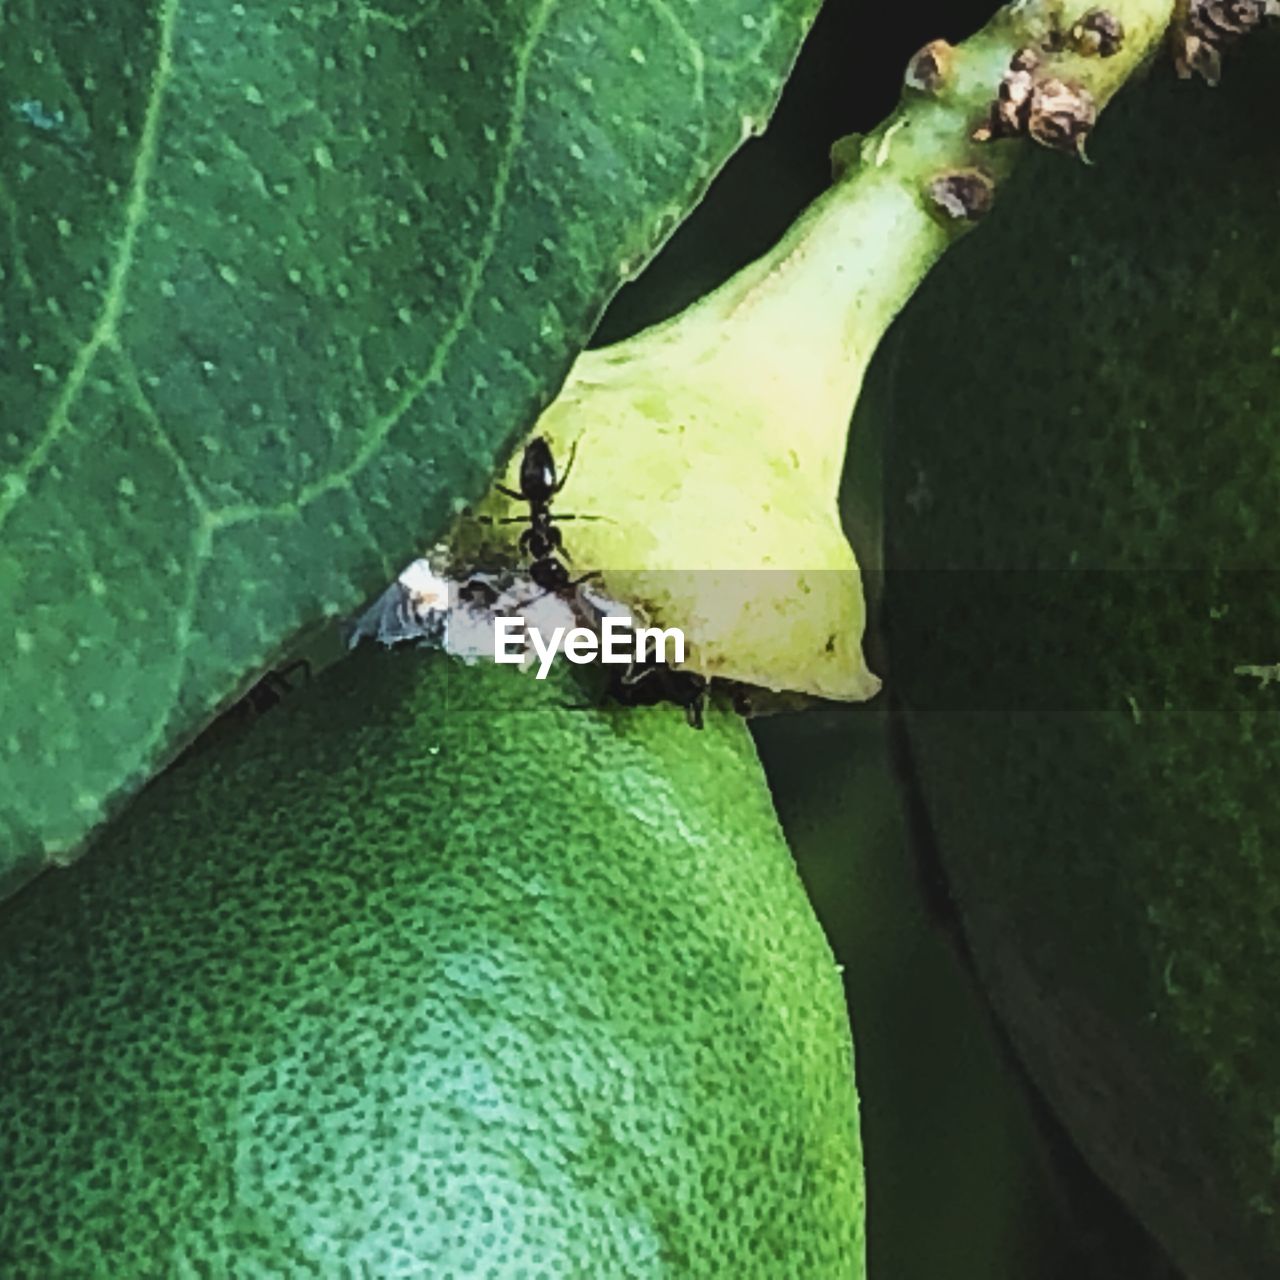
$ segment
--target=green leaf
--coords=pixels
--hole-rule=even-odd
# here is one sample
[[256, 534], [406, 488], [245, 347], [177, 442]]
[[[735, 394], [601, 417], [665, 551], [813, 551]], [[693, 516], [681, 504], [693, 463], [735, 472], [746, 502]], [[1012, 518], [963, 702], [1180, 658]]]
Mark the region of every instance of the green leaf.
[[0, 20], [0, 344], [0, 593], [7, 622], [0, 634], [0, 882], [28, 874], [42, 858], [63, 856], [308, 623], [352, 609], [484, 487], [501, 455], [550, 397], [607, 299], [674, 227], [726, 156], [767, 117], [817, 0], [661, 0], [631, 5], [429, 2], [223, 5], [138, 1], [90, 15], [78, 4], [10, 5]]

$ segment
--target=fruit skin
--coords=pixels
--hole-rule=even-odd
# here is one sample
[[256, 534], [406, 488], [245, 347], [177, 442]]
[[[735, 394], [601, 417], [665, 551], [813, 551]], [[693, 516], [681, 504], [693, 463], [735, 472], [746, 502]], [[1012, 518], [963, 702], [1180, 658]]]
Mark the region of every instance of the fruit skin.
[[476, 1276], [861, 1277], [862, 1188], [848, 1026], [833, 958], [803, 894], [742, 723], [722, 710], [694, 734], [674, 707], [613, 714], [567, 708], [577, 687], [491, 666], [463, 669], [437, 654], [365, 652], [339, 664], [252, 727], [159, 779], [79, 865], [35, 882], [0, 915], [0, 1271], [7, 1275]]
[[1236, 665], [1279, 659], [1280, 463], [1275, 426], [1280, 394], [1280, 287], [1275, 266], [1278, 43], [1261, 37], [1229, 65], [1221, 90], [1176, 84], [1166, 67], [1116, 101], [1091, 147], [1092, 170], [1039, 160], [1016, 177], [983, 229], [942, 264], [902, 318], [887, 470], [889, 683], [905, 703], [920, 786], [981, 979], [1026, 1063], [1094, 1166], [1124, 1196], [1192, 1280], [1251, 1280], [1280, 1274], [1280, 814], [1272, 777], [1280, 748], [1278, 690], [1237, 674]]

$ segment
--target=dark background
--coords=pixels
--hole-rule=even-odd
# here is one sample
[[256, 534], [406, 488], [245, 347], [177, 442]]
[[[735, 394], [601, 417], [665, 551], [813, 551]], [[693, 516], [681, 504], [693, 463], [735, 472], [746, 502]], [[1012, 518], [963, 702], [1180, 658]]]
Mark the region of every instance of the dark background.
[[[790, 845], [843, 969], [855, 1037], [867, 1176], [869, 1269], [872, 1280], [1175, 1280], [1177, 1275], [1143, 1231], [1090, 1172], [1021, 1075], [971, 978], [924, 823], [887, 749], [890, 699], [883, 695], [860, 707], [829, 706], [754, 722], [756, 736]], [[829, 145], [843, 134], [871, 131], [895, 107], [910, 54], [933, 38], [962, 39], [984, 23], [998, 6], [988, 2], [872, 4], [864, 0], [827, 0], [766, 134], [746, 144], [715, 181], [705, 200], [640, 278], [620, 292], [601, 323], [594, 345], [605, 345], [675, 313], [767, 249], [829, 182]], [[859, 554], [859, 521], [850, 502], [845, 516]]]

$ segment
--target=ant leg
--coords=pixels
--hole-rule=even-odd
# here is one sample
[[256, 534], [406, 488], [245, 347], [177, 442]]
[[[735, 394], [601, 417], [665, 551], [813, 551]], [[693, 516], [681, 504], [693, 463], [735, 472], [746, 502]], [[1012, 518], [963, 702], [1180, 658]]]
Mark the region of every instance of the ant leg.
[[291, 678], [297, 671], [302, 673], [303, 683], [309, 683], [312, 678], [312, 670], [310, 662], [306, 659], [298, 659], [282, 668], [269, 670], [253, 688], [261, 695], [269, 696], [277, 701], [296, 690]]
[[[553, 524], [547, 527], [546, 535], [553, 551], [567, 561], [572, 561], [572, 556], [564, 546], [561, 531]], [[532, 536], [532, 529], [528, 533]]]
[[[498, 518], [487, 516], [476, 515], [469, 518], [475, 522], [490, 525], [526, 524], [529, 520], [529, 516], [514, 516]], [[557, 521], [562, 518], [557, 515]]]
[[697, 730], [702, 730], [704, 726], [704, 710], [706, 698], [706, 689], [699, 691], [695, 698], [685, 706], [686, 718], [688, 725]]
[[632, 658], [619, 678], [619, 684], [625, 688], [630, 688], [643, 683], [657, 671], [656, 667], [647, 665]]
[[561, 595], [589, 580], [601, 576], [601, 571], [591, 571], [585, 574], [552, 587], [547, 587], [529, 601], [525, 602], [525, 607], [552, 594]]
[[[530, 517], [526, 515], [496, 518], [491, 516], [474, 515], [468, 510], [464, 510], [462, 514], [475, 522], [489, 525], [502, 524], [527, 523]], [[567, 520], [600, 521], [614, 523], [613, 518], [603, 515], [570, 513], [564, 514], [556, 512], [553, 517], [556, 523]], [[499, 491], [513, 498], [523, 501], [529, 501], [514, 491], [499, 486]]]
[[567, 482], [575, 459], [578, 445], [578, 441], [576, 439], [571, 447], [568, 459], [563, 472], [557, 481], [551, 492], [553, 496], [561, 491]]
[[298, 659], [283, 668], [269, 670], [243, 695], [240, 705], [256, 716], [270, 709], [297, 690], [290, 678], [295, 672], [303, 672], [303, 683], [310, 683], [312, 676], [311, 663], [305, 659]]
[[495, 484], [494, 488], [500, 493], [514, 500], [523, 502], [527, 500], [524, 494], [501, 484]]
[[312, 678], [312, 667], [310, 661], [304, 658], [299, 658], [285, 667], [271, 673], [287, 684], [290, 676], [297, 671], [302, 673], [304, 683], [309, 683]]

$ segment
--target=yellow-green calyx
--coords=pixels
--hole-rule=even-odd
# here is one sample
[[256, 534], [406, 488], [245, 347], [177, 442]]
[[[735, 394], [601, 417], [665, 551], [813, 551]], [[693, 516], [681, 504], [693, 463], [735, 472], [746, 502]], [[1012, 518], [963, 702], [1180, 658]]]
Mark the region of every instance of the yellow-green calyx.
[[[554, 508], [579, 517], [563, 529], [575, 573], [596, 572], [605, 594], [628, 603], [652, 623], [684, 629], [688, 665], [708, 675], [836, 699], [865, 700], [880, 687], [861, 654], [865, 615], [857, 563], [839, 522], [837, 500], [849, 421], [869, 361], [890, 322], [940, 253], [998, 199], [999, 184], [1029, 140], [1080, 154], [1097, 111], [1157, 46], [1173, 15], [1175, 0], [1118, 0], [1107, 7], [1025, 0], [1007, 6], [981, 31], [957, 48], [936, 42], [911, 61], [899, 109], [872, 135], [842, 140], [832, 152], [837, 180], [769, 253], [677, 317], [610, 348], [583, 353], [531, 434], [546, 438], [562, 471], [572, 455], [572, 472]], [[463, 518], [451, 539], [451, 558], [460, 565], [499, 551], [516, 560], [522, 505], [494, 490], [476, 511], [496, 524]], [[518, 450], [506, 482], [517, 489]]]

